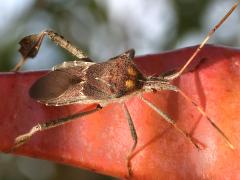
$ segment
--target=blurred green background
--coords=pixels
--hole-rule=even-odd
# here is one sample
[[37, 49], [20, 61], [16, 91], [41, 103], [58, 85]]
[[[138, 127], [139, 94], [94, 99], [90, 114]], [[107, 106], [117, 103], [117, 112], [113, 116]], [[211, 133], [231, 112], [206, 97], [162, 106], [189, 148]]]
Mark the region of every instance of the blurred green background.
[[[19, 47], [18, 43], [21, 38], [27, 35], [40, 32], [45, 29], [53, 29], [77, 46], [84, 50], [92, 58], [99, 62], [105, 60], [122, 52], [130, 48], [134, 48], [137, 55], [149, 54], [199, 44], [210, 29], [233, 5], [234, 0], [135, 0], [53, 0], [49, 1], [45, 0], [11, 0], [0, 2], [0, 71], [7, 71], [15, 65], [20, 56], [17, 51]], [[9, 180], [13, 179], [24, 180], [43, 180], [88, 179], [92, 180], [97, 179], [113, 179], [113, 178], [95, 174], [75, 168], [35, 159], [0, 154], [0, 180]], [[54, 65], [67, 60], [75, 59], [49, 40], [45, 40], [37, 57], [26, 64], [23, 69], [26, 70], [49, 69]], [[230, 18], [213, 37], [210, 42], [218, 44], [240, 47], [240, 7]]]

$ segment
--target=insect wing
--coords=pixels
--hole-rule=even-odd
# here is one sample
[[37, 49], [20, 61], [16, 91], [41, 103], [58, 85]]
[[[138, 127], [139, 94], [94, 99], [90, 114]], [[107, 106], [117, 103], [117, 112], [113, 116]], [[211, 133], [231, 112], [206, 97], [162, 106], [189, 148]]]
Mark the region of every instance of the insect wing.
[[[65, 62], [59, 65], [55, 66], [51, 72], [39, 79], [34, 83], [30, 89], [29, 94], [32, 98], [42, 103], [55, 106], [71, 104], [80, 102], [85, 103], [87, 102], [81, 102], [87, 100], [87, 97], [83, 93], [83, 88], [86, 81], [85, 77], [86, 71], [90, 66], [95, 63], [76, 61], [71, 62]], [[88, 103], [90, 100], [88, 97]]]

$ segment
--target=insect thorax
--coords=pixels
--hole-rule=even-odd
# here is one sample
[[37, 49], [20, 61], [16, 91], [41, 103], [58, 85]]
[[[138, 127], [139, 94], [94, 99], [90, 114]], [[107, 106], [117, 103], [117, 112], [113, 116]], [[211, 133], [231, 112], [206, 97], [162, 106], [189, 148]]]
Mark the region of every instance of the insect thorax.
[[130, 93], [138, 90], [142, 88], [143, 84], [143, 78], [142, 74], [138, 71], [133, 62], [127, 59], [115, 59], [107, 62], [93, 65], [89, 67], [86, 73], [87, 80], [84, 87], [84, 94], [95, 99], [117, 98]]

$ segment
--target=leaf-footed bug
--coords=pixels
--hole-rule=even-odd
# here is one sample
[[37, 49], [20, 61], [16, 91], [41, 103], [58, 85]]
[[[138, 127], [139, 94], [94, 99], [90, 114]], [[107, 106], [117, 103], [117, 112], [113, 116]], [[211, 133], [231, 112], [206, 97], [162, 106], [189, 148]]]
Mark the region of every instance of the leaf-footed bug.
[[98, 105], [95, 109], [71, 115], [67, 117], [56, 119], [50, 122], [39, 124], [33, 127], [28, 133], [18, 136], [15, 140], [15, 144], [13, 150], [24, 144], [31, 136], [38, 132], [62, 125], [75, 119], [95, 112], [99, 110], [108, 104], [114, 102], [118, 102], [122, 107], [126, 117], [130, 130], [133, 141], [133, 144], [126, 159], [129, 178], [133, 175], [131, 163], [132, 155], [136, 147], [138, 140], [137, 132], [125, 101], [129, 96], [136, 95], [140, 97], [144, 103], [150, 107], [178, 131], [191, 143], [198, 149], [201, 149], [189, 134], [178, 126], [175, 121], [149, 101], [142, 96], [143, 92], [167, 90], [179, 92], [182, 97], [193, 104], [197, 109], [222, 136], [230, 148], [234, 149], [233, 145], [224, 133], [211, 119], [200, 106], [197, 105], [181, 90], [169, 82], [179, 77], [198, 54], [212, 35], [230, 15], [236, 8], [240, 2], [238, 0], [229, 11], [220, 21], [208, 34], [183, 67], [175, 73], [171, 73], [167, 75], [157, 76], [146, 76], [138, 69], [132, 60], [134, 57], [134, 50], [131, 49], [103, 63], [95, 63], [79, 49], [74, 46], [56, 33], [50, 30], [43, 31], [40, 33], [24, 37], [20, 42], [21, 47], [19, 51], [23, 57], [13, 70], [18, 71], [25, 62], [27, 58], [36, 56], [38, 52], [45, 34], [54, 42], [71, 53], [79, 59], [78, 61], [66, 62], [56, 66], [46, 75], [36, 81], [29, 90], [30, 97], [43, 104], [54, 106], [61, 106], [78, 103], [86, 104], [97, 103]]

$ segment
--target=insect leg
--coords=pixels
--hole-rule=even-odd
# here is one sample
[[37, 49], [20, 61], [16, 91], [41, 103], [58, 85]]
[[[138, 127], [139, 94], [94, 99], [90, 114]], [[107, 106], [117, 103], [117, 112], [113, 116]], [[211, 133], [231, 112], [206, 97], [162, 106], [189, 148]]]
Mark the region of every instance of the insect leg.
[[41, 123], [33, 127], [28, 133], [21, 135], [16, 138], [15, 139], [15, 143], [13, 147], [12, 146], [12, 151], [16, 149], [26, 143], [35, 133], [49, 129], [68, 123], [77, 118], [93, 113], [103, 108], [99, 105], [94, 109], [88, 111], [82, 112], [81, 112], [65, 117], [53, 120], [49, 122], [43, 123]]
[[193, 140], [190, 135], [179, 127], [178, 126], [176, 123], [176, 121], [175, 121], [165, 113], [158, 108], [153, 104], [142, 96], [140, 96], [143, 101], [150, 107], [155, 111], [161, 116], [169, 123], [179, 132], [198, 149], [200, 149], [200, 148]]
[[63, 36], [59, 35], [55, 32], [51, 30], [47, 30], [42, 32], [43, 34], [47, 34], [50, 39], [55, 43], [61, 47], [66, 50], [70, 53], [75, 56], [79, 59], [84, 59], [84, 60], [88, 58], [88, 57], [84, 52], [73, 45], [67, 40], [66, 39], [65, 40]]
[[92, 62], [91, 61], [88, 57], [83, 51], [79, 49], [75, 46], [71, 44], [68, 40], [64, 39], [64, 37], [58, 34], [51, 30], [46, 30], [39, 33], [40, 34], [35, 34], [24, 37], [19, 43], [21, 47], [20, 46], [19, 52], [20, 52], [22, 56], [19, 62], [12, 70], [13, 71], [18, 71], [23, 65], [26, 61], [27, 58], [34, 58], [37, 54], [38, 52], [44, 37], [46, 35], [55, 43], [67, 51], [74, 56], [76, 56], [79, 60], [88, 62]]
[[196, 108], [210, 123], [223, 137], [226, 142], [231, 149], [234, 149], [234, 147], [232, 143], [231, 143], [229, 139], [225, 134], [211, 119], [201, 107], [194, 102], [191, 98], [186, 95], [183, 91], [176, 87], [176, 88], [175, 92], [179, 92], [181, 96], [189, 102], [193, 104]]
[[132, 136], [134, 142], [130, 151], [127, 157], [127, 162], [128, 174], [131, 178], [132, 174], [132, 172], [131, 161], [132, 155], [136, 147], [138, 139], [135, 127], [127, 107], [125, 103], [122, 104], [124, 109], [125, 115], [127, 118], [129, 126], [131, 132], [131, 136]]
[[172, 80], [178, 78], [185, 70], [192, 61], [199, 53], [204, 46], [210, 38], [214, 33], [224, 22], [232, 13], [235, 9], [236, 9], [240, 2], [240, 0], [238, 0], [232, 7], [224, 17], [215, 25], [213, 29], [212, 28], [202, 42], [194, 52], [192, 55], [185, 64], [178, 72], [171, 75], [165, 76], [164, 79], [168, 80]]

